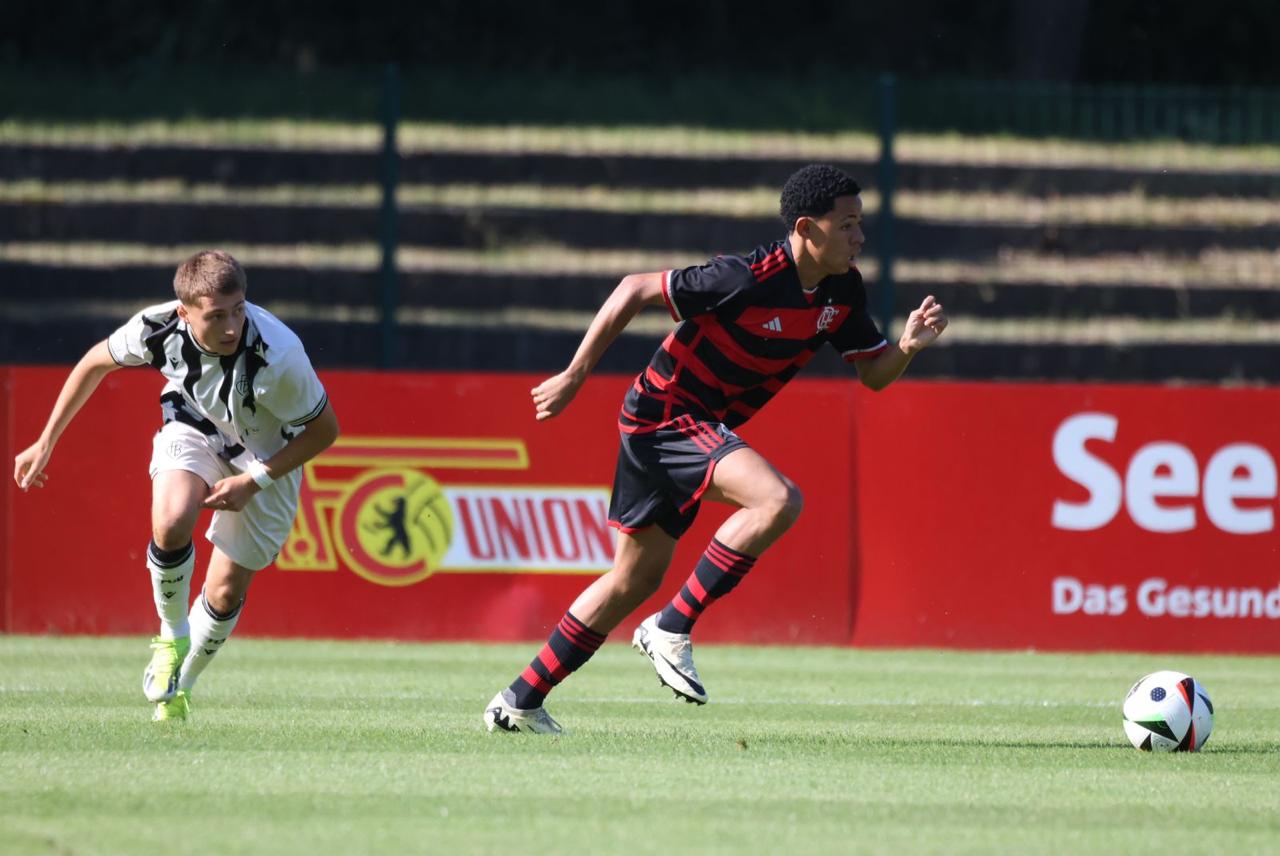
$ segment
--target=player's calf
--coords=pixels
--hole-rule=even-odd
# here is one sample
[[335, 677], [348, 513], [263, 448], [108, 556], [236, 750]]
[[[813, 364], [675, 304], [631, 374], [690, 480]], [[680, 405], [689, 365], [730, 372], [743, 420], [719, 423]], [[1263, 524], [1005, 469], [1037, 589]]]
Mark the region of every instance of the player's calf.
[[172, 549], [163, 548], [155, 539], [150, 542], [147, 549], [147, 565], [150, 577], [154, 602], [161, 627], [161, 636], [167, 638], [185, 637], [189, 635], [187, 612], [190, 595], [190, 588], [195, 562], [194, 546], [189, 538]]
[[243, 600], [227, 613], [220, 613], [212, 607], [208, 601], [206, 592], [202, 592], [192, 605], [188, 620], [191, 628], [191, 647], [180, 668], [179, 689], [190, 690], [204, 670], [224, 645], [232, 633], [239, 619], [243, 605]]

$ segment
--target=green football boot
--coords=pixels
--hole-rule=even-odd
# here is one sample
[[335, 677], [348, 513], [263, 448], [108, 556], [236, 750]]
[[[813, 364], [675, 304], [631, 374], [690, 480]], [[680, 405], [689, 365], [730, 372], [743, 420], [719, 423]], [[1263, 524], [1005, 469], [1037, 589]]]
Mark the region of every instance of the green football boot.
[[144, 672], [143, 683], [144, 694], [149, 702], [167, 702], [173, 699], [178, 688], [179, 675], [181, 667], [190, 649], [190, 637], [171, 639], [153, 637], [150, 646], [153, 652], [151, 659]]
[[190, 715], [190, 695], [188, 690], [178, 690], [171, 700], [157, 703], [151, 720], [158, 722], [165, 721], [185, 721]]

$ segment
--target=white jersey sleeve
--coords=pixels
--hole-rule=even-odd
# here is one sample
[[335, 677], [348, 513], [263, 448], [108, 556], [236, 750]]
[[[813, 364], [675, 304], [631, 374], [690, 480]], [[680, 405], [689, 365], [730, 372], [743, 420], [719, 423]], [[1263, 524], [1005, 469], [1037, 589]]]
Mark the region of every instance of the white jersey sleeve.
[[281, 422], [296, 427], [303, 426], [318, 417], [328, 403], [327, 394], [303, 349], [298, 347], [289, 349], [281, 360], [274, 364], [260, 391], [257, 391], [257, 399]]
[[137, 313], [108, 337], [107, 342], [110, 355], [119, 365], [128, 367], [155, 364], [156, 358], [148, 344], [148, 339], [161, 329], [176, 308], [177, 300], [148, 307]]

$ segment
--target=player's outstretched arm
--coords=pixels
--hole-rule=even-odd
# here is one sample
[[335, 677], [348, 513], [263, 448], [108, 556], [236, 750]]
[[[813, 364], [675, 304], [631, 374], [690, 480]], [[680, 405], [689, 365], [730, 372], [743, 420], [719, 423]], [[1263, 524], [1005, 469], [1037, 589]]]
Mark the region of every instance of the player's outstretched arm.
[[36, 442], [15, 457], [14, 481], [24, 492], [33, 486], [43, 487], [48, 477], [44, 471], [52, 454], [53, 449], [63, 432], [106, 375], [120, 367], [112, 357], [105, 340], [91, 348], [71, 371], [60, 392], [44, 430]]
[[624, 277], [595, 316], [569, 366], [566, 370], [545, 380], [531, 391], [536, 419], [540, 421], [554, 417], [567, 406], [608, 347], [645, 305], [663, 305], [662, 273], [632, 274]]
[[[331, 404], [327, 404], [318, 416], [307, 424], [306, 430], [291, 440], [280, 450], [263, 462], [267, 475], [273, 479], [279, 478], [304, 464], [328, 448], [339, 437], [340, 427]], [[261, 489], [248, 472], [217, 481], [202, 504], [207, 508], [230, 511], [241, 511]]]
[[892, 344], [874, 358], [856, 363], [860, 380], [865, 386], [878, 391], [885, 388], [901, 375], [916, 353], [934, 342], [946, 328], [948, 323], [943, 306], [930, 294], [922, 301], [921, 306], [909, 314], [898, 344]]

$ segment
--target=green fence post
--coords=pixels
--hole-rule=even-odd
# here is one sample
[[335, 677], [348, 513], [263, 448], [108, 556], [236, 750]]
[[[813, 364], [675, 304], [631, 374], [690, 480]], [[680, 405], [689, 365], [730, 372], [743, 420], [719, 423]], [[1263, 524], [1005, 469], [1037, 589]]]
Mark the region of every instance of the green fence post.
[[890, 328], [893, 318], [895, 303], [893, 267], [895, 253], [893, 199], [896, 186], [896, 165], [893, 153], [893, 141], [896, 123], [896, 83], [894, 75], [887, 73], [880, 77], [879, 85], [880, 141], [881, 145], [878, 169], [878, 180], [881, 197], [877, 218], [876, 243], [880, 262], [879, 285], [875, 306], [878, 323], [886, 336], [891, 336]]
[[1248, 123], [1248, 128], [1245, 142], [1253, 144], [1261, 143], [1266, 139], [1263, 120], [1267, 106], [1262, 90], [1257, 87], [1250, 87], [1247, 91], [1247, 100], [1244, 106], [1245, 118]]
[[1139, 96], [1136, 88], [1131, 86], [1121, 87], [1119, 96], [1120, 104], [1120, 132], [1122, 140], [1126, 142], [1132, 142], [1138, 133], [1139, 122], [1138, 117], [1138, 104]]
[[1240, 145], [1244, 143], [1245, 139], [1243, 116], [1245, 109], [1244, 90], [1238, 86], [1233, 86], [1227, 90], [1224, 100], [1224, 138], [1227, 143], [1233, 145]]
[[380, 218], [381, 265], [380, 278], [380, 366], [385, 369], [394, 368], [398, 362], [398, 332], [395, 316], [398, 303], [398, 289], [396, 257], [398, 232], [396, 194], [398, 179], [398, 156], [396, 142], [396, 132], [400, 110], [399, 76], [397, 66], [389, 63], [385, 68], [383, 79], [383, 144], [381, 170], [382, 200]]

